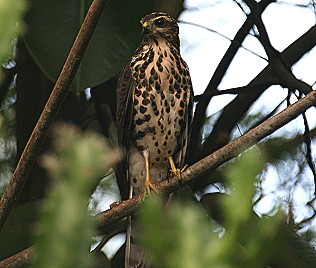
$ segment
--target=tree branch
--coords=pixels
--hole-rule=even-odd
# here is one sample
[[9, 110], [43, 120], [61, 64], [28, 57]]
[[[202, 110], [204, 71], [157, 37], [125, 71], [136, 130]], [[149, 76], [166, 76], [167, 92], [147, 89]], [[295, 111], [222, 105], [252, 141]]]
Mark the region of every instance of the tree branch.
[[[240, 94], [224, 108], [221, 116], [214, 126], [211, 134], [204, 143], [202, 153], [199, 157], [204, 157], [224, 145], [227, 141], [220, 138], [220, 135], [224, 133], [228, 138], [230, 132], [253, 103], [264, 91], [267, 87], [265, 83], [267, 81], [275, 82], [275, 80], [271, 80], [275, 72], [270, 64], [262, 70], [247, 86], [260, 85], [257, 90], [252, 91], [246, 94]], [[282, 57], [291, 65], [298, 61], [304, 54], [312, 49], [316, 44], [316, 26], [312, 26], [309, 30], [290, 45], [282, 52]]]
[[31, 256], [33, 249], [33, 247], [30, 247], [26, 249], [4, 260], [0, 262], [0, 268], [12, 268], [25, 267], [30, 261]]
[[[316, 105], [316, 91], [313, 91], [305, 97], [285, 109], [281, 112], [248, 132], [215, 152], [189, 167], [183, 172], [181, 182], [177, 177], [173, 177], [168, 180], [164, 180], [156, 185], [159, 193], [169, 194], [176, 191], [204, 173], [210, 169], [214, 169], [236, 156], [243, 151], [247, 149], [285, 125], [291, 121], [312, 106]], [[99, 230], [102, 230], [121, 219], [135, 212], [145, 197], [144, 195], [138, 195], [130, 199], [122, 202], [108, 210], [98, 214], [96, 217]], [[30, 248], [0, 262], [0, 267], [19, 267], [21, 266], [8, 265], [10, 264], [9, 260], [13, 261], [24, 256], [26, 261], [31, 253], [31, 248]], [[4, 262], [8, 266], [1, 266]]]
[[[234, 57], [248, 34], [250, 30], [253, 25], [252, 19], [248, 17], [244, 23], [238, 31], [218, 66], [215, 71], [204, 93], [208, 94], [210, 92], [217, 89]], [[208, 95], [199, 102], [196, 107], [192, 130], [193, 133], [200, 133], [204, 123], [206, 110], [210, 101], [212, 97], [211, 95]], [[199, 150], [201, 142], [201, 137], [197, 137], [190, 142], [190, 148], [193, 148], [193, 150], [189, 150], [189, 154], [190, 154], [188, 158], [190, 163], [196, 162], [199, 158], [200, 154], [200, 150]], [[263, 0], [259, 3], [262, 13], [270, 3], [275, 2], [275, 0]]]
[[[310, 107], [316, 104], [316, 91], [313, 91], [305, 97], [278, 114], [251, 130], [242, 136], [226, 145], [215, 152], [194, 164], [185, 170], [182, 174], [181, 182], [176, 176], [158, 183], [156, 187], [160, 193], [169, 194], [176, 191], [182, 187], [207, 171], [218, 167], [250, 147], [288, 123], [304, 112]], [[122, 202], [113, 208], [98, 214], [97, 217], [99, 220], [98, 227], [102, 229], [111, 224], [135, 212], [144, 197], [145, 196], [139, 195]]]
[[262, 19], [261, 14], [262, 12], [258, 3], [252, 0], [243, 0], [247, 4], [251, 11], [251, 17], [256, 25], [259, 32], [258, 38], [261, 43], [262, 44], [270, 62], [274, 70], [279, 81], [278, 83], [282, 86], [288, 88], [292, 90], [298, 89], [302, 93], [306, 95], [311, 91], [311, 87], [306, 83], [300, 80], [295, 77], [291, 70], [291, 66], [285, 61], [280, 52], [275, 49], [272, 45], [268, 34]]
[[91, 5], [68, 56], [61, 72], [49, 98], [37, 123], [25, 148], [8, 185], [0, 201], [0, 228], [3, 226], [10, 212], [16, 203], [32, 167], [38, 156], [42, 145], [48, 133], [67, 94], [88, 44], [93, 34], [105, 6], [108, 1], [104, 0], [94, 0]]

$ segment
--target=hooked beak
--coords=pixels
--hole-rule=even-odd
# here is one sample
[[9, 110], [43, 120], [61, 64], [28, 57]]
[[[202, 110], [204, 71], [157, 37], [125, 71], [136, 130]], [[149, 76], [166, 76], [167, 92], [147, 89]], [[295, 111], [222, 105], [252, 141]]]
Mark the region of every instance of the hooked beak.
[[142, 26], [142, 34], [146, 35], [147, 34], [150, 32], [149, 27], [149, 26], [148, 22], [144, 22]]

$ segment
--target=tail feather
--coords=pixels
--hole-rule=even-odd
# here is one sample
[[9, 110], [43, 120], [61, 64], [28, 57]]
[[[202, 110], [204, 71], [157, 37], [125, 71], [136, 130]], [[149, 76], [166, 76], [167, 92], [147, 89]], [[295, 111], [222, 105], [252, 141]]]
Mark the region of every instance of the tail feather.
[[130, 260], [131, 244], [130, 245], [131, 239], [131, 216], [129, 216], [128, 219], [128, 221], [126, 233], [126, 237], [125, 252], [125, 268], [131, 267], [129, 266]]
[[128, 218], [128, 222], [126, 238], [125, 259], [125, 268], [150, 268], [151, 266], [146, 254], [142, 248], [137, 244], [137, 238], [139, 235], [140, 231], [138, 227], [139, 227], [134, 217], [131, 216]]
[[[151, 266], [147, 256], [144, 251], [141, 247], [137, 245], [137, 237], [139, 237], [141, 231], [139, 225], [135, 219], [135, 216], [129, 216], [128, 221], [126, 235], [125, 259], [125, 268], [151, 268]], [[133, 190], [131, 185], [130, 190], [129, 198], [132, 198]]]

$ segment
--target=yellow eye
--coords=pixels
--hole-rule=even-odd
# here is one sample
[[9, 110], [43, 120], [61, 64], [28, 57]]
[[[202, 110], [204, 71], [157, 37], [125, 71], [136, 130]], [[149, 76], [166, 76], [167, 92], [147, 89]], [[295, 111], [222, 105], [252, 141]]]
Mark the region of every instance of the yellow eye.
[[162, 28], [166, 25], [166, 20], [163, 18], [159, 18], [154, 21], [154, 22], [157, 27]]

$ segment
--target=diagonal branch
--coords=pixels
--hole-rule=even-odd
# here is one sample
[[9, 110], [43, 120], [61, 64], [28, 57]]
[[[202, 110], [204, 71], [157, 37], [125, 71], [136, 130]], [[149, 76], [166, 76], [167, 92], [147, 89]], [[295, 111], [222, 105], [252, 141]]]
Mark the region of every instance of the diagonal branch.
[[292, 72], [290, 65], [286, 62], [282, 56], [282, 54], [273, 47], [262, 19], [261, 14], [262, 12], [258, 3], [252, 0], [243, 0], [247, 4], [251, 11], [251, 19], [252, 17], [255, 25], [256, 25], [259, 32], [258, 38], [263, 46], [270, 62], [279, 80], [279, 84], [283, 86], [292, 90], [298, 89], [302, 93], [306, 95], [311, 91], [310, 86], [306, 83], [296, 78]]
[[57, 81], [38, 121], [24, 150], [8, 185], [0, 201], [0, 228], [3, 226], [10, 212], [16, 203], [32, 167], [38, 156], [42, 145], [48, 133], [67, 94], [88, 44], [93, 34], [97, 24], [103, 12], [104, 7], [108, 1], [104, 0], [94, 0], [90, 7], [69, 54]]
[[28, 264], [30, 263], [32, 251], [33, 251], [33, 247], [30, 247], [0, 262], [0, 268], [13, 268], [24, 267]]
[[[261, 140], [274, 132], [291, 121], [312, 106], [316, 105], [316, 91], [313, 91], [305, 97], [278, 114], [251, 130], [242, 136], [226, 145], [215, 152], [194, 164], [185, 170], [182, 174], [181, 182], [175, 177], [163, 181], [157, 184], [157, 188], [160, 193], [169, 194], [176, 191], [182, 187], [207, 171], [218, 167], [227, 161], [233, 158], [243, 151], [249, 148]], [[111, 224], [135, 212], [144, 197], [139, 195], [125, 201], [110, 209], [97, 215], [99, 221], [98, 225], [100, 229], [102, 229]]]
[[[269, 78], [274, 77], [274, 70], [270, 64], [262, 70], [247, 86], [253, 87], [256, 84], [258, 88], [246, 94], [240, 94], [230, 103], [224, 108], [221, 116], [214, 126], [212, 132], [204, 143], [201, 157], [203, 157], [214, 151], [224, 145], [227, 141], [220, 138], [220, 134], [224, 134], [229, 137], [229, 134], [236, 124], [246, 112], [256, 99], [257, 100], [267, 87], [265, 81], [272, 82], [269, 86], [275, 83], [275, 80]], [[305, 33], [283, 51], [282, 52], [282, 56], [288, 64], [293, 65], [306, 53], [312, 49], [316, 44], [316, 26], [313, 26]]]
[[[238, 31], [235, 36], [229, 47], [215, 71], [204, 93], [206, 94], [217, 89], [234, 57], [248, 34], [253, 25], [252, 19], [249, 16]], [[202, 129], [204, 123], [206, 110], [210, 101], [212, 97], [211, 95], [207, 95], [197, 104], [193, 123], [192, 130], [193, 133], [199, 133]], [[192, 163], [198, 160], [201, 151], [196, 149], [200, 147], [201, 141], [201, 137], [197, 137], [190, 142], [190, 148], [194, 148], [191, 150], [189, 150], [189, 155], [190, 154], [188, 158], [190, 163]], [[259, 3], [262, 13], [270, 3], [275, 2], [275, 0], [263, 0]]]
[[[250, 147], [288, 123], [312, 106], [316, 105], [316, 91], [313, 91], [304, 98], [298, 101], [294, 104], [288, 107], [283, 111], [266, 121], [237, 139], [231, 142], [225, 146], [186, 169], [182, 174], [181, 184], [177, 177], [173, 177], [168, 180], [165, 180], [156, 185], [159, 192], [168, 194], [176, 191], [188, 183], [201, 175], [210, 169], [214, 169]], [[99, 229], [102, 230], [114, 223], [135, 212], [145, 197], [142, 195], [137, 195], [131, 199], [124, 201], [108, 210], [98, 214], [96, 217], [98, 220], [97, 224]], [[21, 259], [26, 264], [29, 260], [32, 248], [28, 248], [28, 249], [0, 262], [0, 267], [22, 267], [20, 266], [4, 266], [4, 264], [9, 265], [11, 260], [13, 261]]]

